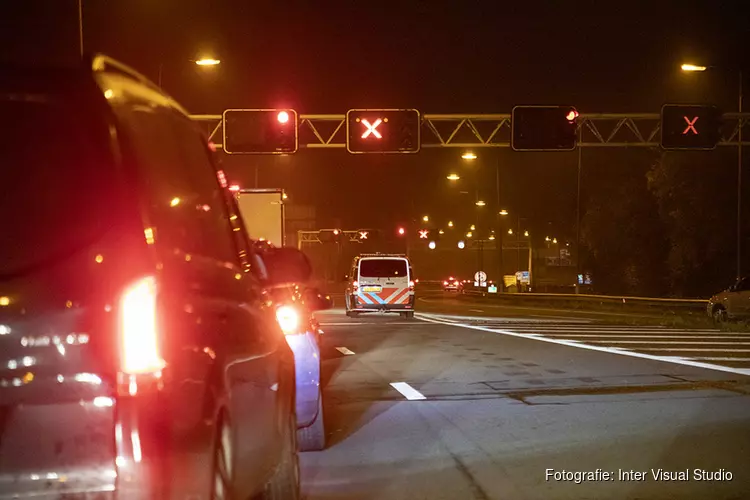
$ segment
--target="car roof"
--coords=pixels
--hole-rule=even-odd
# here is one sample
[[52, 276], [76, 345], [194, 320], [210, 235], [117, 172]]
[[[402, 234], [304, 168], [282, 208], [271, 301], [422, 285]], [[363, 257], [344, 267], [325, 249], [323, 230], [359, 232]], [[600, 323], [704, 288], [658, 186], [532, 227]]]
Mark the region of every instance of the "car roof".
[[130, 99], [136, 99], [141, 102], [146, 101], [154, 105], [168, 107], [189, 118], [188, 112], [173, 99], [147, 78], [128, 66], [112, 58], [102, 54], [95, 54], [83, 58], [79, 65], [35, 66], [20, 64], [2, 64], [3, 77], [0, 81], [0, 91], [7, 98], [22, 100], [40, 99], [48, 95], [62, 95], [72, 100], [74, 104], [82, 104], [94, 106], [94, 111], [97, 103], [104, 104], [112, 97], [112, 103]]

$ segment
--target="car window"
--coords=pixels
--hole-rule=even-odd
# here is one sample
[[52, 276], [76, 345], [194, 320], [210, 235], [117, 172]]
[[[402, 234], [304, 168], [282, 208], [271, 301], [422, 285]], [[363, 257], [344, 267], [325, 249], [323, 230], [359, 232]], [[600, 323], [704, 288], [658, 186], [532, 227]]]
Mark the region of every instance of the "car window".
[[0, 277], [9, 276], [51, 263], [92, 243], [115, 224], [122, 221], [122, 204], [121, 185], [111, 158], [107, 151], [107, 136], [96, 131], [90, 120], [85, 119], [63, 103], [48, 96], [37, 96], [33, 99], [10, 99], [0, 94], [0, 116], [13, 117], [13, 125], [6, 128], [0, 136], [0, 184], [3, 192], [0, 198], [0, 212], [2, 219], [2, 235], [0, 247]]
[[224, 261], [238, 262], [232, 239], [221, 188], [208, 160], [207, 152], [203, 151], [200, 136], [184, 118], [168, 110], [135, 105], [128, 108], [118, 108], [117, 113], [123, 122], [134, 144], [148, 198], [150, 222], [155, 228], [157, 240], [164, 241], [168, 245], [188, 252], [211, 257]]
[[365, 277], [407, 277], [407, 268], [406, 261], [399, 259], [366, 259], [361, 261], [360, 262], [360, 276]]

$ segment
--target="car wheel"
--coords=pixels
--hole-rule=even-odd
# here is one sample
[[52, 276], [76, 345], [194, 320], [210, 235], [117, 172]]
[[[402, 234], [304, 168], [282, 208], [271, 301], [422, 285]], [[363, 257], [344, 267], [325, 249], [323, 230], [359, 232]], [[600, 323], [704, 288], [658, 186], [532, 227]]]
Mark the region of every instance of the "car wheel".
[[409, 318], [414, 318], [414, 311], [410, 311], [406, 313], [406, 317]]
[[721, 306], [717, 306], [719, 307], [714, 308], [713, 314], [713, 318], [716, 323], [723, 323], [727, 321], [728, 317], [727, 312], [725, 308]]
[[227, 500], [233, 498], [232, 489], [232, 443], [231, 428], [226, 418], [222, 418], [215, 439], [212, 490], [211, 500]]
[[298, 446], [296, 428], [296, 415], [292, 413], [290, 419], [286, 442], [283, 452], [282, 459], [274, 476], [266, 486], [260, 500], [299, 500], [301, 496], [300, 491], [300, 474], [299, 457], [297, 451]]
[[312, 424], [307, 427], [297, 430], [297, 439], [300, 451], [320, 451], [324, 449], [326, 440], [322, 398], [322, 392], [319, 396], [319, 402], [317, 415]]

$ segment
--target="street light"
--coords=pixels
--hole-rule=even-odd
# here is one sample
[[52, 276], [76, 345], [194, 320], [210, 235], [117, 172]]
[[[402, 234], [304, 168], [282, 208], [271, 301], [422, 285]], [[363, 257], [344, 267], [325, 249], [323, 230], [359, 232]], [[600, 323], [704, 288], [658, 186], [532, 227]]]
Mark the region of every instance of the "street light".
[[507, 232], [509, 235], [513, 235], [513, 229], [511, 228], [509, 228]]
[[195, 64], [199, 66], [214, 66], [218, 65], [222, 62], [221, 61], [216, 59], [210, 58], [203, 58], [198, 60], [197, 61], [196, 59]]
[[681, 69], [684, 71], [699, 72], [706, 71], [707, 67], [705, 66], [694, 65], [692, 64], [686, 63], [681, 65]]
[[471, 238], [473, 237], [473, 233], [470, 231], [471, 232], [467, 232], [466, 235], [467, 238]]
[[476, 203], [477, 206], [481, 207], [486, 205], [486, 203], [482, 200], [478, 200]]
[[476, 230], [476, 227], [473, 223], [470, 227], [471, 232], [472, 231]]
[[504, 216], [510, 215], [509, 214], [509, 212], [507, 210], [503, 209], [499, 212], [499, 215]]
[[452, 221], [449, 221], [447, 225], [449, 226], [447, 227], [453, 227], [454, 225]]
[[[737, 176], [737, 194], [736, 247], [736, 276], [739, 280], [742, 276], [742, 254], [741, 252], [742, 230], [742, 136], [743, 123], [742, 122], [742, 117], [738, 117], [738, 133]], [[738, 73], [738, 111], [741, 115], [743, 108], [743, 75], [741, 69]], [[707, 66], [696, 65], [689, 63], [681, 64], [681, 69], [686, 72], [703, 72], [707, 70]]]
[[424, 215], [422, 218], [423, 221], [425, 222], [429, 222], [429, 217], [428, 215]]
[[458, 174], [452, 173], [447, 176], [447, 177], [448, 180], [452, 181], [456, 181], [460, 180], [460, 176]]
[[524, 235], [525, 237], [529, 237], [529, 232], [527, 229], [525, 232], [524, 230]]
[[473, 160], [477, 159], [477, 155], [471, 152], [467, 152], [462, 155], [462, 159], [467, 160]]

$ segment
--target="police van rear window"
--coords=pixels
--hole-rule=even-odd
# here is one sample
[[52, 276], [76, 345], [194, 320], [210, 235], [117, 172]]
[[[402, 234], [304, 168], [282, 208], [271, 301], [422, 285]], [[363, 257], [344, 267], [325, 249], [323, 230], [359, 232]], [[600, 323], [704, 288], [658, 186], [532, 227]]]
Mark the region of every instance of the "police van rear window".
[[407, 277], [407, 268], [406, 261], [402, 259], [364, 259], [360, 261], [360, 271], [359, 273], [361, 277]]

